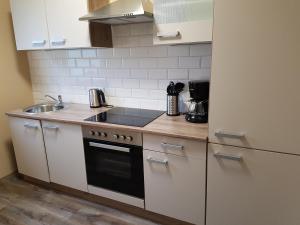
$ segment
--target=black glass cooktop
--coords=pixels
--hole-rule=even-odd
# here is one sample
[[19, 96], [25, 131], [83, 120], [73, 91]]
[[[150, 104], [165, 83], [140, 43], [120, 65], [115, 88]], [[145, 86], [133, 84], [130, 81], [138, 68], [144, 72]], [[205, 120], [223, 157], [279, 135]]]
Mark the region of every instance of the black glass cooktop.
[[152, 121], [160, 116], [164, 113], [166, 112], [162, 111], [152, 110], [141, 109], [129, 108], [117, 107], [111, 109], [106, 112], [101, 113], [91, 117], [85, 120], [86, 121], [99, 122], [103, 122], [107, 123], [125, 125], [130, 126], [143, 127], [145, 126]]

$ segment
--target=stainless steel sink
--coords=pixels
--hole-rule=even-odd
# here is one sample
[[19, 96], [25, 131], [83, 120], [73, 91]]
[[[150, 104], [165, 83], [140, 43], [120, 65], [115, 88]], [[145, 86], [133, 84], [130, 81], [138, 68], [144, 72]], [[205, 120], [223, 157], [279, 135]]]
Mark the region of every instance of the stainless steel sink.
[[29, 107], [23, 110], [24, 112], [31, 113], [41, 113], [57, 111], [61, 110], [65, 107], [64, 106], [51, 103], [42, 103], [44, 104], [39, 104], [32, 106]]

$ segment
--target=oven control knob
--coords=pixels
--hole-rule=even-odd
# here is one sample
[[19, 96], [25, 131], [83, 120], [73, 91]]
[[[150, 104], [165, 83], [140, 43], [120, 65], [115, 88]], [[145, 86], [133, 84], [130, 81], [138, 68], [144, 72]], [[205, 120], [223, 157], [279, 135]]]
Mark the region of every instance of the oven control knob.
[[92, 129], [90, 132], [89, 130], [89, 134], [93, 136], [95, 135], [95, 133]]
[[134, 140], [133, 139], [131, 136], [127, 136], [126, 139], [126, 140], [130, 142]]
[[104, 132], [102, 132], [101, 135], [103, 137], [107, 137], [107, 134]]
[[95, 135], [99, 137], [100, 135], [101, 137], [101, 133], [99, 132], [95, 132]]
[[123, 142], [126, 138], [124, 135], [121, 135], [120, 138]]
[[113, 139], [117, 140], [119, 137], [119, 135], [118, 134], [114, 134], [113, 137]]

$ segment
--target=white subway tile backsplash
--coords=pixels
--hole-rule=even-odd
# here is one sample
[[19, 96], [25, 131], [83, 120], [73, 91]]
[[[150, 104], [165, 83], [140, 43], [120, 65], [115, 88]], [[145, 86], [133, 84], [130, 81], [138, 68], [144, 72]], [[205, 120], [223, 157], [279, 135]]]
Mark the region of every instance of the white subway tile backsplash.
[[83, 76], [84, 74], [84, 72], [82, 68], [71, 68], [70, 71], [70, 75], [73, 76]]
[[[55, 95], [62, 94], [64, 101], [69, 102], [89, 104], [88, 91], [91, 88], [100, 88], [104, 90], [109, 104], [118, 106], [166, 110], [166, 88], [171, 80], [175, 82], [181, 81], [187, 84], [189, 80], [210, 80], [211, 55], [212, 53], [211, 44], [178, 45], [172, 46], [153, 46], [153, 23], [147, 23], [145, 24], [118, 25], [112, 26], [114, 48], [103, 48], [37, 51], [28, 52], [28, 56], [30, 68], [33, 91], [33, 95], [36, 102], [44, 101], [44, 94], [50, 94]], [[189, 98], [187, 85], [184, 91], [181, 96], [182, 100]]]
[[114, 51], [113, 55], [116, 57], [129, 57], [130, 55], [130, 49], [128, 48], [115, 48]]
[[212, 60], [211, 56], [205, 56], [207, 57], [202, 57], [201, 60], [201, 68], [211, 68], [211, 60]]
[[139, 88], [140, 84], [139, 79], [123, 79], [123, 87], [126, 88], [130, 89], [131, 88]]
[[178, 68], [178, 61], [179, 61], [178, 57], [170, 57], [166, 58], [159, 58], [158, 63], [158, 68]]
[[81, 50], [76, 50], [78, 49], [74, 50], [67, 50], [68, 54], [68, 57], [71, 58], [81, 58], [82, 57]]
[[82, 52], [82, 57], [85, 58], [96, 58], [97, 54], [96, 50], [94, 49], [83, 49]]
[[190, 56], [211, 56], [212, 54], [212, 48], [211, 44], [194, 44], [196, 45], [191, 45], [190, 48]]
[[186, 69], [169, 69], [168, 72], [168, 79], [172, 79], [176, 80], [181, 79], [188, 79], [188, 70]]
[[76, 63], [77, 67], [90, 67], [90, 61], [87, 59], [76, 59]]
[[158, 87], [158, 81], [156, 80], [140, 80], [140, 88], [143, 89], [157, 89]]
[[176, 46], [168, 46], [168, 56], [189, 56], [190, 54], [190, 46], [188, 45], [178, 45]]
[[200, 66], [200, 57], [179, 57], [179, 67], [182, 68], [199, 68]]

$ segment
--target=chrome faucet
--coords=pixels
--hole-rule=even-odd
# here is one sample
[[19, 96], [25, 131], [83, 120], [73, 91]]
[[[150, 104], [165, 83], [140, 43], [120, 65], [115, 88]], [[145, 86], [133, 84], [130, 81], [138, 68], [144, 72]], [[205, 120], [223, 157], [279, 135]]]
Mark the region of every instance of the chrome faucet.
[[64, 106], [63, 99], [62, 101], [62, 96], [60, 95], [58, 95], [58, 99], [55, 98], [49, 95], [45, 95], [45, 98], [48, 98], [46, 97], [50, 98], [56, 102], [56, 106], [60, 106], [58, 107], [63, 106]]

